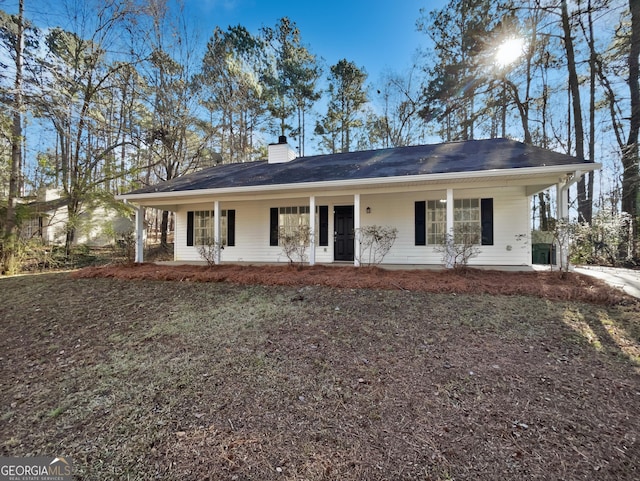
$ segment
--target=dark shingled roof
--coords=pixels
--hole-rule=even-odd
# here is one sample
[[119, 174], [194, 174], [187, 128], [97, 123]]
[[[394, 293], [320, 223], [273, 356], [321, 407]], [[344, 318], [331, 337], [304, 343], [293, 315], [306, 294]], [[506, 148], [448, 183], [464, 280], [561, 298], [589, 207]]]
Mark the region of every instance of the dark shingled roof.
[[563, 165], [582, 164], [586, 161], [574, 157], [506, 139], [488, 139], [436, 144], [304, 157], [280, 164], [270, 164], [266, 161], [219, 165], [132, 192], [129, 194], [158, 193], [210, 189], [333, 181], [448, 173], [463, 173], [467, 172]]

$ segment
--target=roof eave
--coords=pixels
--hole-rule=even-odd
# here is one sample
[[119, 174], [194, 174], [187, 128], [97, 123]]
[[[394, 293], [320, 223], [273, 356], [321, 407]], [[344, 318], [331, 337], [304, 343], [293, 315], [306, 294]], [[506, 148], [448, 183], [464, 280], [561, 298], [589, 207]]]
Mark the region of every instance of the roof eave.
[[116, 195], [115, 199], [135, 202], [165, 198], [182, 197], [196, 197], [207, 195], [245, 194], [258, 192], [265, 193], [281, 191], [341, 189], [351, 187], [372, 187], [405, 183], [435, 182], [498, 178], [516, 175], [521, 177], [581, 172], [583, 174], [589, 171], [600, 170], [601, 163], [578, 163], [553, 166], [527, 167], [511, 169], [498, 169], [478, 171], [411, 175], [388, 177], [364, 178], [340, 180], [251, 186], [186, 190], [179, 190], [167, 192], [155, 192], [123, 194]]

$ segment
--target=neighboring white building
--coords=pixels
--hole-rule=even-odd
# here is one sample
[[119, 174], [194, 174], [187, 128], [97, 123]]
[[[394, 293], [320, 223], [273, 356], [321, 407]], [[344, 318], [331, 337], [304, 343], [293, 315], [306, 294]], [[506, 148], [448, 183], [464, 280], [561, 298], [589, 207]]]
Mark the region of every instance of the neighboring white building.
[[[61, 245], [65, 243], [68, 218], [68, 211], [66, 201], [57, 189], [46, 189], [39, 195], [37, 200], [30, 202], [25, 202], [29, 207], [32, 214], [31, 218], [23, 221], [21, 227], [21, 237], [25, 239], [40, 239], [45, 245]], [[75, 235], [74, 245], [102, 246], [114, 243], [116, 237], [124, 232], [133, 230], [133, 222], [121, 216], [116, 209], [100, 203], [86, 204], [82, 207]]]
[[479, 254], [470, 261], [471, 266], [527, 266], [532, 264], [530, 222], [530, 197], [554, 185], [559, 192], [559, 217], [567, 217], [567, 189], [586, 172], [598, 169], [601, 165], [507, 139], [478, 140], [296, 158], [283, 137], [279, 143], [269, 145], [269, 160], [217, 166], [119, 196], [137, 207], [138, 262], [142, 261], [144, 207], [174, 211], [176, 220], [174, 260], [179, 261], [200, 261], [198, 246], [212, 236], [225, 246], [217, 261], [266, 263], [287, 262], [278, 243], [278, 230], [301, 224], [309, 225], [313, 235], [313, 248], [308, 249], [309, 263], [360, 262], [359, 247], [354, 235], [360, 227], [371, 225], [391, 226], [398, 229], [398, 239], [384, 259], [384, 264], [405, 265], [440, 265], [443, 253], [437, 248], [445, 233], [453, 232], [457, 224], [474, 224], [481, 233], [478, 239]]

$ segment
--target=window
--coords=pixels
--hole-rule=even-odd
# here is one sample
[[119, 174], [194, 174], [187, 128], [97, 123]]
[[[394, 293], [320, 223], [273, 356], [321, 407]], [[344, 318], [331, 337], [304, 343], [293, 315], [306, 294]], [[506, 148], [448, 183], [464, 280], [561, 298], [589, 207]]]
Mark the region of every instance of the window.
[[39, 216], [36, 218], [27, 219], [22, 222], [20, 232], [20, 236], [25, 239], [39, 238], [43, 237], [43, 216]]
[[[493, 245], [493, 199], [488, 198], [484, 199], [454, 199], [454, 221], [455, 243], [467, 243], [487, 245]], [[415, 203], [415, 245], [431, 245], [442, 244], [445, 240], [447, 222], [446, 221], [446, 200], [430, 200], [428, 201], [419, 201]]]
[[213, 243], [213, 211], [194, 211], [194, 241], [195, 245], [208, 245]]
[[[205, 210], [203, 211], [191, 211], [187, 213], [187, 245], [192, 246], [209, 245], [213, 244], [214, 236], [214, 211]], [[231, 246], [235, 244], [234, 234], [235, 210], [221, 210], [220, 229], [220, 238], [224, 246]]]
[[480, 199], [456, 199], [454, 202], [454, 223], [455, 243], [460, 244], [480, 244], [481, 225]]
[[[279, 238], [281, 234], [289, 235], [294, 233], [300, 226], [304, 226], [311, 227], [310, 210], [310, 206], [292, 206], [288, 207], [275, 207], [270, 209], [270, 246], [279, 246]], [[314, 228], [316, 235], [316, 241], [320, 246], [324, 246], [328, 245], [328, 206], [316, 206], [316, 214], [313, 219], [315, 223]]]
[[278, 220], [279, 232], [285, 235], [289, 235], [294, 234], [299, 227], [304, 226], [310, 227], [309, 206], [300, 206], [298, 207], [295, 206], [291, 207], [279, 207], [279, 216]]
[[438, 200], [427, 201], [427, 244], [433, 245], [434, 244], [443, 244], [445, 239], [446, 227], [446, 201]]

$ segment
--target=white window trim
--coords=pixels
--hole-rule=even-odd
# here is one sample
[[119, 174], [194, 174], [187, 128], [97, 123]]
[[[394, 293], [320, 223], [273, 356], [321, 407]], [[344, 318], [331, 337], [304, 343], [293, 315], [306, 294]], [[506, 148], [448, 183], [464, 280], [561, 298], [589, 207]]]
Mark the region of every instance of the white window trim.
[[[196, 246], [208, 245], [213, 243], [214, 237], [214, 210], [197, 210], [193, 212], [193, 245]], [[223, 246], [226, 246], [228, 233], [227, 224], [227, 210], [221, 210], [221, 220], [220, 231]], [[205, 222], [209, 225], [201, 226], [198, 221], [203, 218], [204, 213]], [[207, 236], [202, 233], [207, 230], [208, 230]]]

